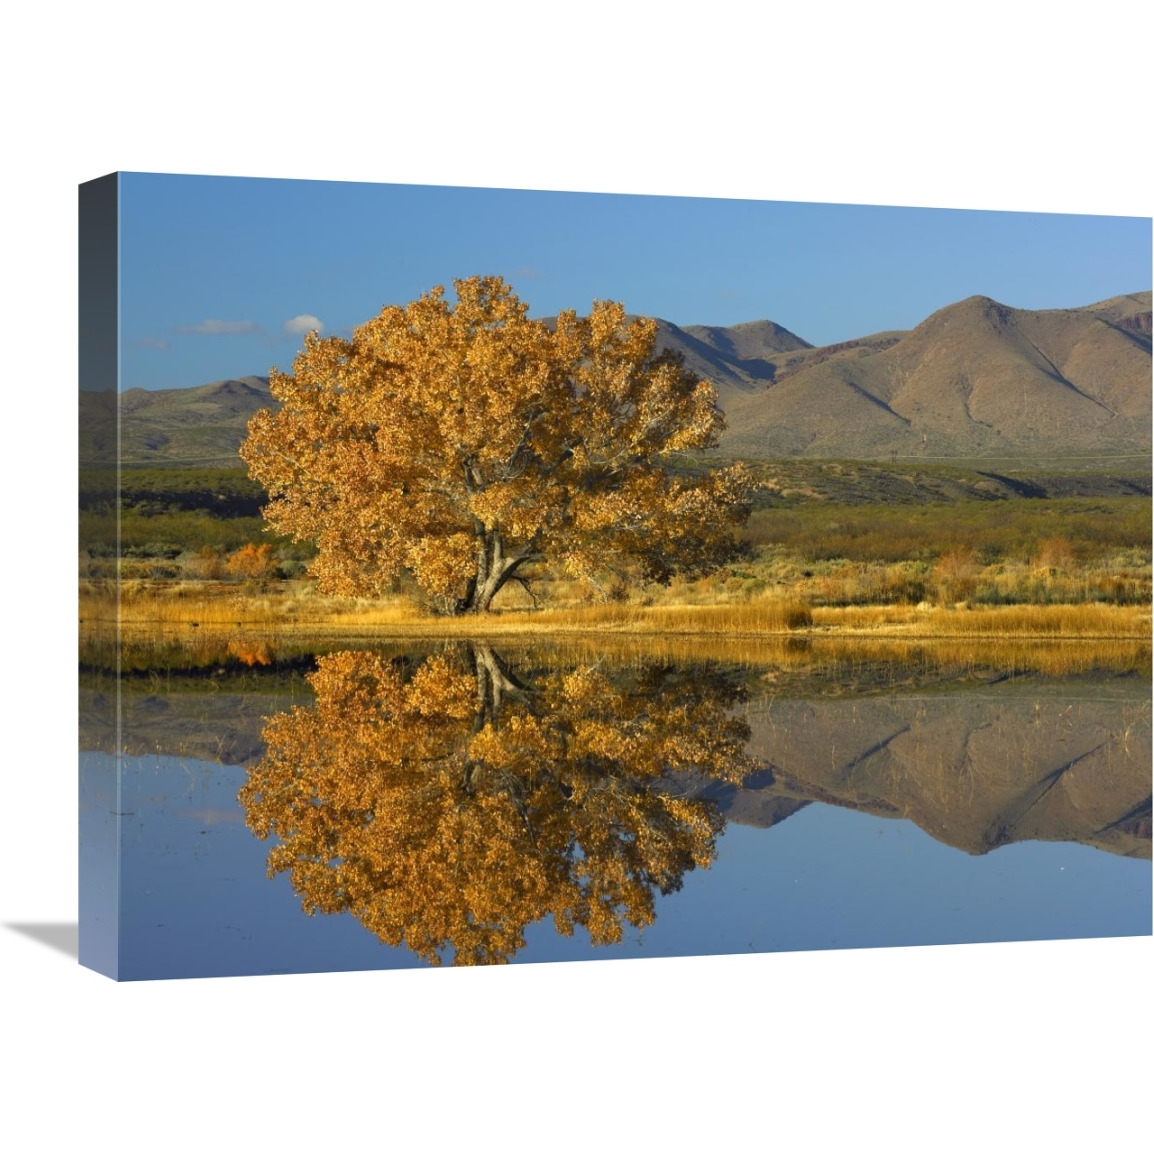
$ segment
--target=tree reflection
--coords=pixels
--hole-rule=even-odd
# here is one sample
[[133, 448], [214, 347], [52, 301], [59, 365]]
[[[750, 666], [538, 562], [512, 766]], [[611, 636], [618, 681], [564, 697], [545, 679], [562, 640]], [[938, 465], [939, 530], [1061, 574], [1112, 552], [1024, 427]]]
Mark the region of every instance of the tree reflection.
[[430, 963], [506, 963], [524, 944], [524, 928], [548, 915], [564, 936], [582, 925], [595, 945], [620, 941], [625, 922], [640, 929], [654, 921], [654, 896], [679, 889], [686, 871], [710, 865], [724, 821], [714, 803], [687, 795], [687, 774], [738, 784], [749, 768], [743, 752], [749, 729], [728, 712], [741, 695], [739, 686], [709, 669], [651, 665], [616, 677], [586, 666], [522, 681], [490, 648], [475, 645], [432, 656], [415, 665], [371, 652], [343, 652], [323, 657], [311, 678], [317, 702], [270, 719], [264, 732], [268, 753], [251, 771], [240, 796], [252, 832], [280, 839], [268, 855], [269, 874], [287, 871], [307, 913], [350, 911], [386, 944], [407, 946]]

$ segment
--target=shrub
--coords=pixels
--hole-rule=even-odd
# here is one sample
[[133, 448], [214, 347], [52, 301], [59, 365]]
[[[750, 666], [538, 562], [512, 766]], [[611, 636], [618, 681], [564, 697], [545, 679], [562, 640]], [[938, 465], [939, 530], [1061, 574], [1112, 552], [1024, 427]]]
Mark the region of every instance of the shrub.
[[957, 545], [941, 555], [934, 567], [933, 574], [939, 590], [939, 600], [943, 603], [954, 603], [966, 600], [973, 594], [979, 569], [977, 556], [974, 548], [962, 545]]
[[1070, 569], [1076, 560], [1074, 550], [1068, 538], [1061, 536], [1054, 536], [1039, 541], [1036, 555], [1030, 560], [1035, 569], [1049, 570], [1053, 573]]
[[230, 556], [227, 563], [227, 570], [230, 575], [246, 579], [255, 580], [268, 576], [273, 568], [272, 547], [269, 543], [257, 545], [250, 542]]
[[209, 580], [221, 580], [228, 571], [224, 551], [218, 547], [206, 544], [200, 547], [196, 554], [196, 566], [203, 578]]

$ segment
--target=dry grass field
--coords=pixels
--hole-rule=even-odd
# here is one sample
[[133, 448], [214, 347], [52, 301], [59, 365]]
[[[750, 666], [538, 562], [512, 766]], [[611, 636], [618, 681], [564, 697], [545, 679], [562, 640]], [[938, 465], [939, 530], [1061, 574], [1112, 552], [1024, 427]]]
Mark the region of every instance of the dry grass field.
[[263, 585], [239, 586], [216, 582], [124, 582], [118, 596], [114, 583], [83, 583], [80, 596], [81, 624], [92, 627], [118, 622], [126, 634], [203, 630], [207, 632], [348, 632], [413, 637], [484, 637], [583, 634], [698, 636], [712, 638], [839, 635], [848, 637], [1052, 639], [1056, 638], [1149, 639], [1152, 622], [1148, 606], [1089, 603], [985, 606], [924, 604], [918, 605], [811, 606], [799, 597], [764, 593], [706, 604], [682, 599], [675, 588], [663, 600], [565, 604], [536, 609], [524, 606], [478, 615], [447, 617], [425, 613], [405, 597], [373, 602], [320, 597], [304, 582], [268, 582]]
[[573, 579], [542, 564], [523, 570], [532, 592], [513, 582], [499, 592], [490, 613], [456, 618], [436, 615], [410, 581], [374, 601], [322, 597], [306, 573], [311, 550], [261, 533], [259, 489], [238, 471], [135, 471], [120, 521], [112, 517], [103, 490], [90, 494], [97, 526], [79, 557], [80, 616], [86, 627], [116, 622], [135, 636], [241, 632], [446, 638], [548, 635], [707, 637], [716, 641], [791, 636], [1024, 639], [1089, 638], [1142, 640], [1151, 636], [1151, 501], [1147, 495], [1065, 495], [1059, 481], [1082, 484], [1078, 478], [1035, 478], [1026, 488], [1060, 494], [1042, 499], [981, 499], [991, 475], [944, 468], [906, 468], [796, 461], [763, 466], [764, 500], [742, 532], [745, 555], [702, 578], [674, 577], [668, 586], [645, 585], [625, 573], [604, 585]]

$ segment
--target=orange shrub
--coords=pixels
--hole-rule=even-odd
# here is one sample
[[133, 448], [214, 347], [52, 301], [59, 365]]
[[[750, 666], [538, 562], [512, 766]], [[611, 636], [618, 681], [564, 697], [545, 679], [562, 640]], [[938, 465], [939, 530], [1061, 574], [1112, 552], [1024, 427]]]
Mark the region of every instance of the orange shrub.
[[244, 640], [240, 641], [229, 641], [227, 652], [248, 666], [268, 666], [271, 662], [271, 654], [267, 645], [257, 642]]
[[265, 577], [271, 573], [273, 566], [271, 543], [256, 545], [250, 542], [229, 557], [227, 568], [230, 575], [250, 579], [257, 579]]

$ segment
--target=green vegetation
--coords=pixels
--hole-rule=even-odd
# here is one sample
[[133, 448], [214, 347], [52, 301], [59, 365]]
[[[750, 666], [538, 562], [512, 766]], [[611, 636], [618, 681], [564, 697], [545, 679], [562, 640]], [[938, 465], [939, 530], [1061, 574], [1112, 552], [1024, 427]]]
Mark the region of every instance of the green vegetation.
[[1032, 461], [958, 460], [947, 463], [896, 459], [889, 462], [825, 459], [746, 460], [746, 464], [760, 484], [762, 502], [776, 506], [795, 504], [816, 498], [844, 505], [921, 504], [967, 500], [996, 501], [1023, 497], [1037, 499], [1066, 497], [1151, 496], [1150, 457], [1112, 461], [1104, 459], [1074, 459], [1065, 463], [1046, 458]]
[[[308, 546], [296, 545], [287, 538], [268, 533], [260, 511], [267, 498], [260, 486], [248, 478], [245, 469], [212, 469], [125, 467], [121, 472], [120, 507], [121, 576], [167, 578], [194, 576], [211, 578], [226, 576], [228, 555], [256, 542], [270, 543], [282, 576], [298, 576], [314, 551]], [[89, 470], [82, 474], [80, 493], [80, 539], [84, 544], [81, 575], [109, 578], [116, 574], [116, 479], [112, 470]]]
[[[495, 608], [562, 610], [603, 601], [632, 606], [732, 606], [774, 599], [815, 608], [884, 606], [1149, 605], [1151, 596], [1151, 506], [1149, 478], [1088, 474], [1001, 474], [944, 466], [885, 466], [861, 462], [788, 460], [756, 463], [757, 507], [743, 533], [745, 557], [699, 581], [676, 577], [669, 587], [604, 587], [570, 579], [539, 564], [526, 570], [533, 592], [512, 585], [504, 591]], [[288, 603], [308, 595], [309, 583], [299, 584], [313, 549], [267, 532], [259, 512], [265, 497], [243, 469], [125, 468], [121, 476], [121, 558], [115, 558], [114, 474], [86, 471], [82, 483], [80, 576], [98, 582], [114, 579], [201, 587], [205, 582]], [[416, 592], [401, 582], [393, 600], [401, 602]]]
[[[184, 511], [203, 511], [222, 518], [258, 517], [266, 498], [261, 486], [248, 479], [246, 470], [241, 467], [226, 469], [161, 468], [126, 466], [121, 472], [121, 497], [124, 507], [151, 516]], [[108, 512], [115, 495], [115, 476], [112, 470], [90, 470], [82, 476], [80, 492], [80, 509], [93, 512]]]
[[932, 561], [960, 548], [972, 550], [982, 565], [1014, 560], [1027, 561], [1038, 555], [1043, 542], [1064, 537], [1076, 560], [1089, 562], [1115, 552], [1150, 549], [1151, 500], [1143, 497], [1071, 497], [1054, 499], [966, 500], [928, 504], [844, 504], [814, 500], [755, 511], [746, 530], [748, 539], [759, 548], [774, 547], [787, 549], [808, 562], [841, 558], [853, 561]]

